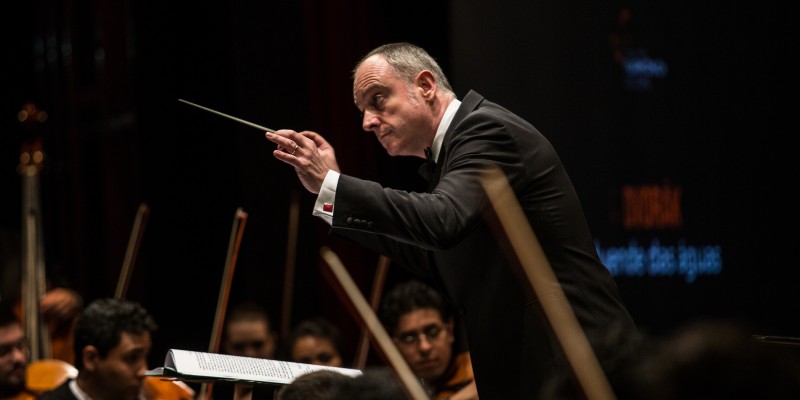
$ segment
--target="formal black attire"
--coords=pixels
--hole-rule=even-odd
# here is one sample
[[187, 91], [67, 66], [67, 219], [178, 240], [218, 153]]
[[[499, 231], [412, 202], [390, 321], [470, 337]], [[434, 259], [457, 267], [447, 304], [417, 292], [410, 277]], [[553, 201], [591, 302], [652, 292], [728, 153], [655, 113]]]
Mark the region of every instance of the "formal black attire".
[[71, 380], [67, 380], [56, 388], [37, 397], [37, 400], [78, 400], [77, 398], [71, 390], [69, 386]]
[[439, 284], [462, 318], [471, 354], [477, 387], [482, 400], [534, 399], [556, 368], [566, 366], [565, 357], [524, 277], [512, 263], [513, 255], [504, 250], [484, 215], [492, 209], [478, 178], [488, 165], [499, 166], [506, 175], [582, 327], [592, 342], [602, 340], [612, 326], [625, 332], [636, 332], [636, 327], [620, 296], [615, 282], [598, 257], [581, 205], [565, 169], [552, 145], [533, 125], [471, 90], [464, 98], [445, 134], [429, 184], [428, 193], [414, 193], [382, 187], [377, 183], [341, 174], [336, 189], [332, 231], [385, 255], [414, 272]]

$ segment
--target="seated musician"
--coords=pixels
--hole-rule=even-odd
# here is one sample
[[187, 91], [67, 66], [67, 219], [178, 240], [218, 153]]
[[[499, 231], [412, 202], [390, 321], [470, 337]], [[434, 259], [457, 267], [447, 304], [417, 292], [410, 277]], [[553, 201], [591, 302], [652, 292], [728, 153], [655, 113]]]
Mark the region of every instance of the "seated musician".
[[77, 379], [70, 379], [55, 389], [40, 396], [40, 400], [77, 400], [81, 399], [104, 400], [135, 400], [143, 398], [143, 374], [148, 369], [147, 358], [152, 346], [151, 333], [158, 328], [151, 315], [138, 303], [126, 300], [108, 299], [99, 299], [88, 305], [79, 317], [74, 329], [75, 366], [78, 370]]
[[316, 317], [307, 319], [301, 322], [290, 331], [284, 346], [284, 359], [288, 361], [335, 367], [341, 367], [345, 365], [342, 356], [341, 334], [338, 328], [328, 320]]
[[242, 302], [231, 308], [228, 313], [224, 327], [224, 332], [222, 346], [223, 353], [233, 355], [269, 359], [274, 357], [277, 341], [277, 334], [273, 331], [268, 314], [259, 304], [252, 302]]
[[441, 294], [431, 287], [417, 280], [411, 280], [399, 284], [386, 294], [380, 308], [380, 317], [389, 334], [393, 337], [394, 342], [416, 376], [421, 378], [435, 400], [457, 400], [478, 398], [469, 352], [461, 349], [456, 339], [455, 326], [452, 310], [445, 302]]
[[22, 326], [12, 309], [0, 303], [0, 400], [25, 398], [25, 385], [26, 369], [29, 359], [28, 347]]
[[[228, 311], [224, 327], [221, 353], [239, 356], [269, 359], [274, 358], [277, 344], [277, 335], [272, 328], [271, 322], [268, 313], [260, 304], [249, 301], [245, 301], [235, 305]], [[253, 385], [237, 383], [216, 382], [213, 386], [213, 398], [220, 400], [250, 400], [253, 396]]]

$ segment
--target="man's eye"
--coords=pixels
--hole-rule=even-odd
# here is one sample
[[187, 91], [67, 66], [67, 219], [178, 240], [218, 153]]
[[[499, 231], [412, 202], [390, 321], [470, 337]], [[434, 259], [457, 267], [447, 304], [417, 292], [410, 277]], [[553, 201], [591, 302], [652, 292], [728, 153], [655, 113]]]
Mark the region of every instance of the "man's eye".
[[373, 99], [372, 104], [375, 109], [381, 109], [386, 98], [382, 95], [378, 94], [373, 97]]
[[138, 363], [143, 357], [143, 355], [139, 354], [128, 354], [123, 357], [123, 361], [127, 364], [131, 364], [132, 365]]
[[428, 328], [425, 333], [425, 334], [428, 338], [432, 338], [437, 337], [440, 332], [441, 328], [437, 326], [433, 326], [433, 327]]

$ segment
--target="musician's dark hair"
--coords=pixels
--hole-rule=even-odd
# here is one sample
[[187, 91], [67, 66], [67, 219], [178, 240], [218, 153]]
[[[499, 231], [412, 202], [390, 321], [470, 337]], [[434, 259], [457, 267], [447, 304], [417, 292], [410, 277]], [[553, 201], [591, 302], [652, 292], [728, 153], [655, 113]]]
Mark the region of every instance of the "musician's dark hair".
[[243, 321], [264, 321], [269, 328], [272, 328], [271, 321], [268, 313], [262, 305], [253, 301], [245, 301], [235, 305], [228, 310], [226, 318], [226, 327], [229, 323]]
[[344, 385], [351, 384], [353, 377], [329, 370], [319, 370], [301, 375], [288, 385], [284, 386], [277, 391], [276, 396], [276, 400], [333, 400], [340, 399], [339, 393]]
[[101, 357], [106, 357], [111, 350], [119, 344], [123, 332], [136, 335], [156, 331], [158, 327], [155, 321], [145, 308], [136, 302], [122, 299], [107, 298], [96, 300], [89, 304], [78, 318], [74, 330], [75, 367], [80, 371], [84, 365], [81, 355], [83, 348], [90, 345], [96, 348]]
[[452, 310], [448, 303], [446, 303], [441, 293], [429, 285], [418, 280], [412, 279], [395, 285], [385, 296], [380, 309], [380, 320], [390, 333], [395, 330], [402, 316], [418, 309], [430, 308], [439, 312], [443, 322], [447, 322], [451, 320], [452, 316]]
[[391, 368], [383, 366], [375, 366], [364, 369], [362, 375], [356, 377], [340, 388], [337, 399], [362, 400], [372, 400], [376, 399], [385, 400], [406, 400], [409, 398], [406, 393], [402, 383], [396, 374]]
[[344, 356], [342, 339], [340, 329], [330, 321], [321, 317], [311, 317], [302, 321], [297, 325], [291, 329], [284, 343], [283, 350], [283, 358], [287, 360], [291, 359], [292, 348], [297, 340], [306, 336], [320, 337], [330, 340], [335, 350], [338, 352], [344, 363]]

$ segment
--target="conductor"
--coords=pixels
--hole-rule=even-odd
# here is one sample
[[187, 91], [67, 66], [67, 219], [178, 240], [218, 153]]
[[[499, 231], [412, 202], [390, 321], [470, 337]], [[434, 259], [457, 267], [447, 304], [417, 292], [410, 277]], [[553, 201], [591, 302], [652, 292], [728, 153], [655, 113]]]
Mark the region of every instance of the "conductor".
[[598, 257], [579, 199], [553, 145], [530, 123], [472, 90], [459, 101], [438, 64], [424, 49], [409, 43], [390, 43], [374, 49], [358, 62], [353, 73], [353, 94], [356, 107], [363, 113], [362, 128], [373, 133], [390, 156], [415, 156], [431, 161], [420, 169], [429, 179], [427, 193], [416, 193], [390, 188], [340, 172], [332, 146], [319, 133], [284, 130], [266, 133], [266, 138], [279, 146], [272, 154], [279, 160], [292, 165], [305, 188], [318, 196], [313, 214], [330, 223], [332, 231], [384, 255], [422, 277], [436, 282], [463, 319], [480, 399], [534, 399], [552, 372], [566, 364], [564, 353], [541, 312], [538, 303], [495, 237], [485, 215], [491, 210], [479, 180], [482, 170], [497, 165], [505, 173], [582, 327], [598, 355], [608, 353], [598, 348], [600, 340], [611, 327], [635, 334], [636, 327], [621, 298], [613, 278]]

